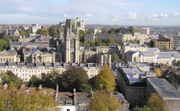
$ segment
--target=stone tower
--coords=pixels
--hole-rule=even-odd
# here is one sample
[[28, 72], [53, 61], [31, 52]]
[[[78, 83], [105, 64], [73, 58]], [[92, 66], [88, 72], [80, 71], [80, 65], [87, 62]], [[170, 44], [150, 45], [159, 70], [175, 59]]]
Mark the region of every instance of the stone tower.
[[79, 63], [79, 48], [80, 50], [79, 41], [79, 30], [81, 30], [81, 26], [82, 27], [79, 22], [78, 18], [74, 19], [67, 19], [65, 25], [64, 36], [65, 52], [65, 62], [68, 63]]

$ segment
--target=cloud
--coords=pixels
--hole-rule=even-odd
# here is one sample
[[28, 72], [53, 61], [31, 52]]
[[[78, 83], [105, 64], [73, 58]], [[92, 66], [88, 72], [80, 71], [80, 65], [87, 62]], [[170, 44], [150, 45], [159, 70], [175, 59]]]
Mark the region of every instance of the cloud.
[[148, 15], [148, 19], [152, 20], [157, 21], [168, 18], [169, 16], [169, 14], [167, 13], [153, 13]]
[[[0, 23], [51, 23], [55, 24], [58, 23], [66, 18], [73, 18], [78, 17], [81, 19], [85, 19], [83, 20], [87, 23], [96, 24], [140, 24], [155, 23], [159, 22], [163, 24], [167, 23], [168, 19], [173, 19], [174, 21], [173, 23], [177, 22], [179, 17], [180, 17], [180, 13], [178, 12], [166, 12], [166, 10], [162, 10], [158, 7], [159, 10], [155, 11], [154, 12], [154, 7], [150, 7], [153, 9], [147, 8], [146, 7], [147, 5], [145, 1], [141, 0], [0, 0], [1, 1], [0, 6]], [[147, 12], [145, 11], [148, 10]]]
[[179, 12], [175, 12], [174, 15], [176, 17], [180, 17], [180, 13]]
[[[114, 16], [115, 16], [121, 11], [119, 7], [125, 7], [129, 6], [134, 7], [139, 4], [131, 2], [128, 1], [130, 0], [59, 0], [34, 0], [28, 1], [30, 0], [1, 0], [0, 9], [0, 13], [2, 16], [6, 16], [8, 14], [15, 16], [24, 15], [26, 15], [30, 17], [36, 16], [43, 19], [43, 17], [46, 18], [53, 18], [55, 19], [60, 18], [57, 20], [63, 19], [69, 17], [80, 17], [89, 21], [92, 23], [96, 21], [97, 20], [98, 21], [103, 18], [104, 20], [109, 18], [109, 15]], [[88, 20], [89, 18], [90, 17], [94, 17], [97, 19]], [[26, 21], [29, 22], [36, 22], [33, 18], [33, 21]], [[54, 23], [56, 22], [60, 22], [58, 21], [54, 21]], [[104, 21], [105, 24], [108, 21]], [[8, 21], [6, 22], [11, 22], [9, 21]]]
[[88, 14], [87, 12], [86, 17], [93, 17], [93, 14], [89, 13]]
[[132, 12], [129, 12], [127, 16], [127, 18], [132, 20], [137, 19], [137, 14]]

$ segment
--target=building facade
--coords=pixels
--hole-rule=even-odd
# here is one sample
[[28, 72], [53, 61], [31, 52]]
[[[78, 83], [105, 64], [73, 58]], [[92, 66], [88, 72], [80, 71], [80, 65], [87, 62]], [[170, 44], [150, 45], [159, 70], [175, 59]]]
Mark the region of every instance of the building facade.
[[0, 53], [0, 63], [13, 62], [18, 62], [16, 63], [20, 62], [20, 57], [18, 56], [16, 51], [15, 50], [11, 50], [7, 51], [5, 50], [1, 52]]
[[171, 42], [170, 39], [162, 38], [154, 40], [154, 46], [160, 49], [165, 50], [170, 50], [171, 46]]
[[81, 26], [84, 25], [79, 22], [82, 22], [78, 20], [78, 18], [74, 19], [67, 19], [65, 25], [64, 35], [65, 49], [65, 62], [68, 63], [79, 63], [79, 52], [80, 48], [79, 43], [79, 30], [80, 30], [85, 26]]

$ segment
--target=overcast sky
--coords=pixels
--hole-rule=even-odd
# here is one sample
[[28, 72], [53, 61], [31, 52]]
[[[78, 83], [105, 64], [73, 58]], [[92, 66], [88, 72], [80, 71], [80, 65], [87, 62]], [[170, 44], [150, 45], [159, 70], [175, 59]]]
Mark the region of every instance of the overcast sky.
[[3, 24], [30, 24], [34, 23], [45, 24], [56, 24], [63, 20], [67, 18], [72, 18], [79, 17], [80, 19], [84, 19], [86, 24], [102, 24], [133, 25], [180, 25], [180, 0], [0, 0], [0, 23]]

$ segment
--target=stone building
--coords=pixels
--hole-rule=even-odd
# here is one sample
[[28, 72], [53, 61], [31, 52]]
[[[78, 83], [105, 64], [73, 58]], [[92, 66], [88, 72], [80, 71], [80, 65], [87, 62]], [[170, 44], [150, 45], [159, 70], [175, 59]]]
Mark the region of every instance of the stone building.
[[34, 75], [40, 78], [42, 73], [46, 74], [50, 73], [54, 70], [56, 70], [61, 74], [65, 71], [71, 66], [81, 67], [82, 68], [86, 71], [89, 78], [89, 79], [94, 77], [99, 74], [99, 72], [101, 69], [102, 68], [98, 66], [92, 63], [93, 64], [66, 64], [54, 63], [53, 65], [51, 64], [34, 64], [28, 63], [30, 64], [26, 63], [28, 64], [21, 63], [17, 64], [13, 63], [5, 64], [7, 63], [0, 63], [0, 73], [4, 73], [8, 71], [10, 71], [15, 74], [15, 75], [23, 80], [23, 81], [28, 82], [31, 78]]
[[80, 25], [82, 25], [78, 19], [78, 18], [74, 19], [67, 19], [65, 25], [64, 33], [64, 37], [65, 53], [65, 62], [68, 63], [79, 63], [79, 52], [80, 48], [79, 43], [79, 29], [80, 31], [83, 26]]
[[16, 51], [14, 50], [7, 50], [9, 51], [3, 50], [5, 51], [0, 52], [0, 63], [13, 62], [20, 62], [20, 57], [18, 56]]
[[27, 51], [23, 51], [23, 59], [25, 63], [26, 63], [41, 64], [39, 63], [43, 64], [42, 63], [46, 64], [55, 63], [55, 52], [41, 52], [40, 50], [34, 49], [33, 50]]
[[142, 71], [137, 67], [119, 67], [118, 70], [117, 79], [117, 83], [122, 93], [125, 97], [129, 103], [131, 108], [134, 107], [138, 106], [142, 106], [146, 104], [147, 99], [146, 94], [146, 79], [149, 78], [157, 76], [152, 72], [146, 72]]
[[133, 34], [123, 34], [120, 41], [123, 43], [125, 42], [134, 41], [144, 41], [150, 37], [146, 34], [136, 33]]
[[171, 43], [170, 39], [163, 38], [159, 38], [159, 39], [154, 40], [154, 46], [160, 49], [165, 50], [169, 50], [171, 47]]
[[174, 36], [171, 38], [171, 46], [174, 50], [175, 49], [179, 50], [180, 48], [180, 36], [178, 35]]

